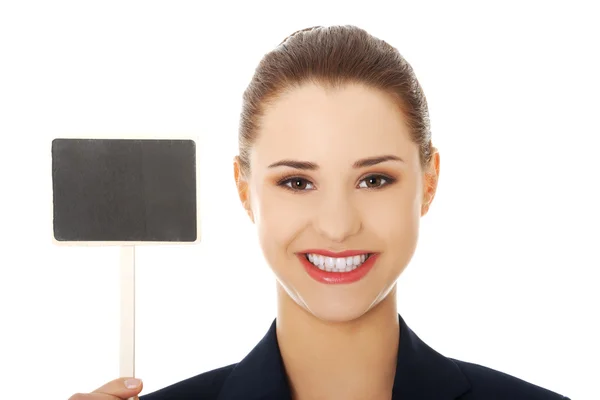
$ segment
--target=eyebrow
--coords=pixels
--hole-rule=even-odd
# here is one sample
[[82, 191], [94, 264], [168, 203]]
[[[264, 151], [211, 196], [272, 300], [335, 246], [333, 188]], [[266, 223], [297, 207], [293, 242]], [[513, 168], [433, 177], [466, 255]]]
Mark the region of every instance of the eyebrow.
[[[376, 165], [388, 161], [394, 161], [405, 162], [400, 157], [393, 155], [384, 155], [382, 156], [378, 156], [366, 158], [358, 160], [353, 164], [353, 168], [363, 168]], [[274, 168], [284, 166], [296, 169], [305, 170], [316, 170], [320, 168], [316, 163], [312, 162], [293, 160], [285, 159], [287, 160], [281, 160], [272, 164], [270, 164], [268, 168]]]

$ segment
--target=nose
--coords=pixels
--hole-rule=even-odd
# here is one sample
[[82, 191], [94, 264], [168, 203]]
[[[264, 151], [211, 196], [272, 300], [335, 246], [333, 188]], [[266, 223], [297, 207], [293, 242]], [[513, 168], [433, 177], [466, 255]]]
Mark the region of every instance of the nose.
[[360, 214], [352, 200], [351, 195], [347, 193], [334, 194], [330, 192], [322, 197], [315, 214], [314, 226], [318, 233], [335, 243], [340, 243], [359, 232], [362, 225]]

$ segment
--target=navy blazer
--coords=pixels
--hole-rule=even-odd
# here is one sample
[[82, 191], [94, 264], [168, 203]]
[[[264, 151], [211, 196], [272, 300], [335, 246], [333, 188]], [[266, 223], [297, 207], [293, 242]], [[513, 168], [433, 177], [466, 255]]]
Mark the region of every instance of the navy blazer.
[[[392, 400], [568, 400], [568, 398], [504, 373], [478, 365], [448, 358], [438, 353], [418, 338], [399, 314], [400, 330], [396, 373], [393, 387]], [[276, 335], [276, 320], [274, 320], [265, 336], [241, 362], [200, 374], [146, 395], [140, 396], [140, 400], [291, 400], [290, 390], [285, 373]]]

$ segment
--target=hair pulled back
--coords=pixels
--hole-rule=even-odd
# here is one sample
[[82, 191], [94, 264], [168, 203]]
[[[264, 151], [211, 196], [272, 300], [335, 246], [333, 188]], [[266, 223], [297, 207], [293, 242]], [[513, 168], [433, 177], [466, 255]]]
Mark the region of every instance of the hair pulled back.
[[275, 100], [280, 94], [309, 82], [314, 82], [328, 88], [339, 88], [346, 84], [359, 83], [388, 93], [395, 99], [406, 120], [412, 139], [419, 147], [421, 166], [427, 165], [431, 158], [431, 138], [429, 114], [426, 98], [411, 66], [402, 56], [397, 49], [357, 27], [349, 26], [313, 27], [298, 31], [289, 36], [277, 47], [264, 56], [257, 67], [250, 83], [244, 93], [239, 132], [239, 157], [242, 173], [249, 174], [250, 151], [259, 131], [261, 118], [269, 104]]

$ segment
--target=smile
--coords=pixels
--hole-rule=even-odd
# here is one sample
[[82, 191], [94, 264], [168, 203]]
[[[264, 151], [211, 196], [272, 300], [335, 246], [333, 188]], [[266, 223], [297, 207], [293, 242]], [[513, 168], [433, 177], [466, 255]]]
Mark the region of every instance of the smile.
[[361, 266], [371, 255], [370, 253], [365, 253], [352, 256], [342, 257], [331, 257], [313, 253], [303, 254], [307, 260], [315, 266], [323, 271], [332, 272], [350, 272]]
[[341, 252], [333, 252], [326, 250], [307, 250], [296, 254], [308, 275], [315, 280], [321, 283], [330, 284], [350, 284], [359, 281], [365, 277], [375, 264], [380, 254], [367, 251], [359, 251], [349, 250]]

